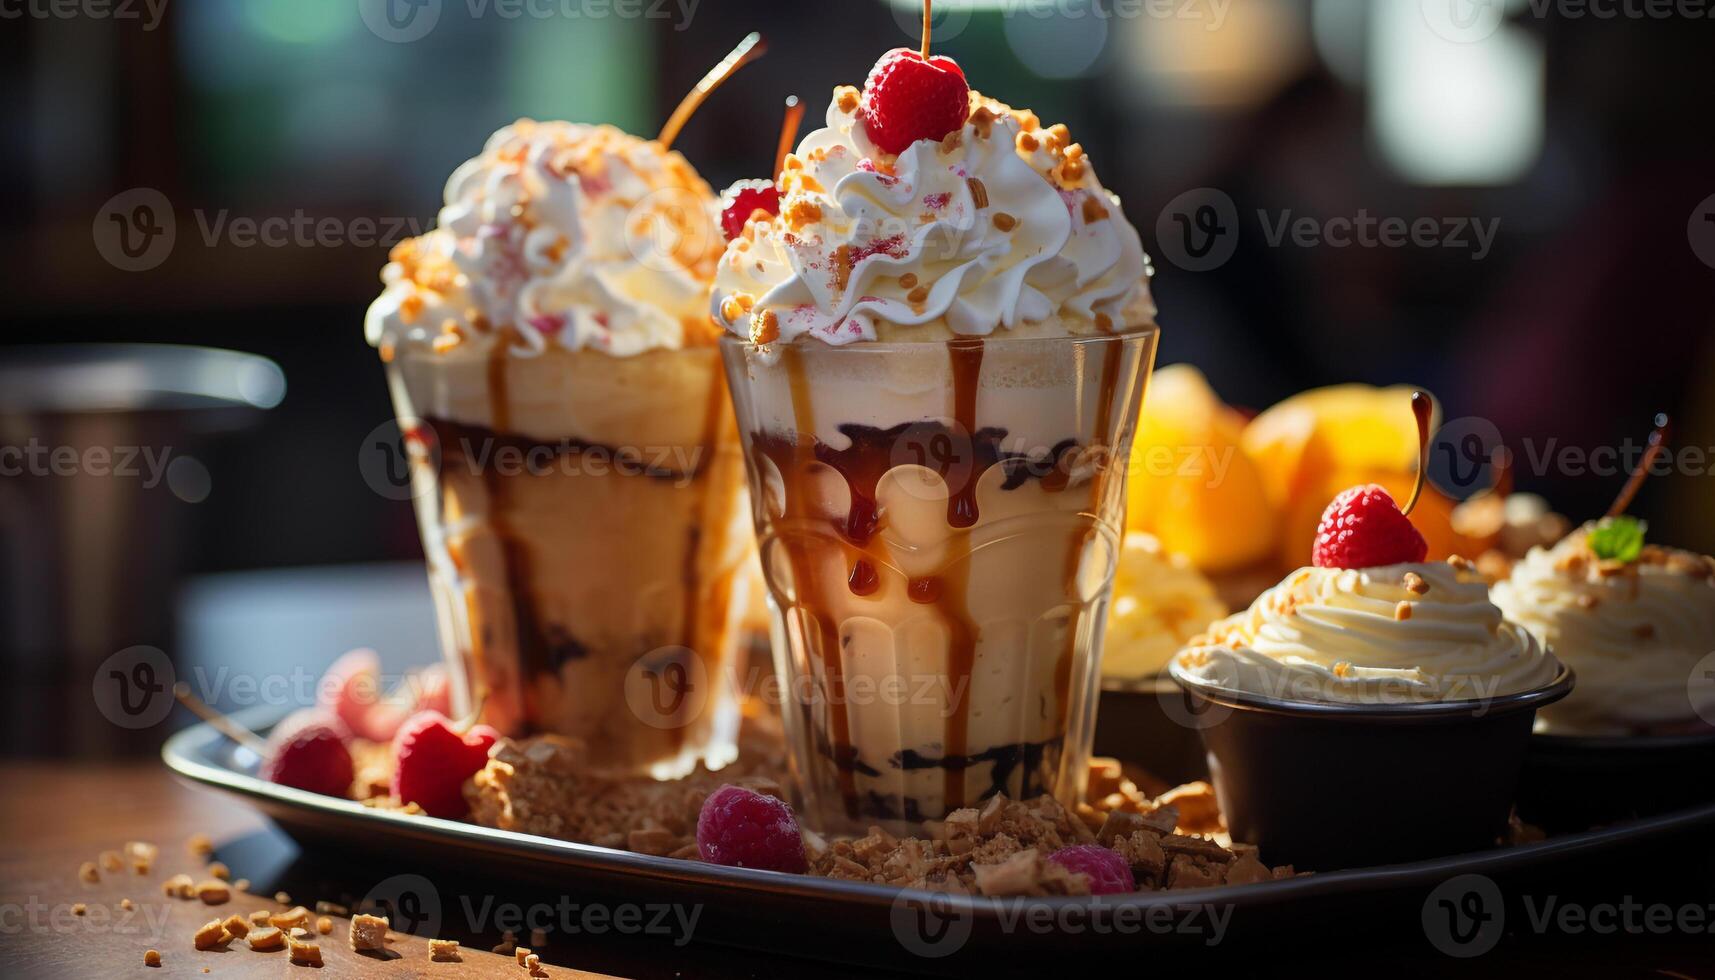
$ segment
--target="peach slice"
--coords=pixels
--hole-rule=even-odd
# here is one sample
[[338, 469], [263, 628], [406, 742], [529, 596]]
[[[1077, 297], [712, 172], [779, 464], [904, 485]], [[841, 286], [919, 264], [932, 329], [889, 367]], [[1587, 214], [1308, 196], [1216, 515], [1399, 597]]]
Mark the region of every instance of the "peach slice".
[[1167, 552], [1184, 556], [1200, 570], [1218, 572], [1247, 566], [1275, 553], [1277, 512], [1270, 502], [1262, 474], [1240, 445], [1244, 424], [1241, 414], [1222, 403], [1200, 372], [1188, 365], [1174, 365], [1158, 370], [1149, 387], [1128, 470], [1128, 529], [1153, 534]]

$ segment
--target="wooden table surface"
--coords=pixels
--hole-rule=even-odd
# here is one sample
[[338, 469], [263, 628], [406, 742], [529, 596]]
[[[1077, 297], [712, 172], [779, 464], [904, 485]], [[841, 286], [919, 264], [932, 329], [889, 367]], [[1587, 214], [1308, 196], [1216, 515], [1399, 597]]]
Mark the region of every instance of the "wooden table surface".
[[[377, 847], [375, 859], [307, 855], [239, 801], [176, 781], [154, 760], [99, 766], [44, 763], [0, 763], [0, 977], [290, 977], [297, 973], [284, 952], [258, 953], [238, 943], [225, 952], [197, 952], [190, 941], [195, 928], [214, 917], [286, 907], [264, 897], [284, 888], [296, 905], [325, 900], [351, 905], [400, 873], [436, 874], [435, 869], [394, 867]], [[1305, 942], [1297, 935], [1236, 949], [1201, 950], [1190, 964], [1149, 955], [1138, 960], [1169, 972], [1238, 966], [1273, 971], [1288, 963], [1326, 975], [1412, 977], [1445, 975], [1513, 977], [1531, 975], [1715, 978], [1715, 848], [1703, 830], [1686, 840], [1653, 842], [1634, 853], [1580, 860], [1543, 877], [1503, 882], [1507, 889], [1582, 904], [1665, 901], [1709, 909], [1709, 933], [1616, 934], [1531, 930], [1509, 915], [1507, 936], [1493, 952], [1474, 960], [1448, 960], [1429, 948], [1416, 928], [1402, 928], [1397, 936], [1324, 924], [1340, 943]], [[785, 958], [704, 941], [681, 944], [653, 935], [618, 935], [554, 937], [539, 951], [551, 977], [868, 977], [877, 971]], [[348, 949], [345, 919], [321, 943], [328, 977], [526, 978], [514, 959], [487, 951], [499, 936], [486, 906], [519, 899], [512, 883], [448, 883], [440, 895], [445, 914], [436, 934], [464, 943], [460, 963], [430, 962], [425, 939], [394, 933], [386, 960], [359, 956]], [[251, 893], [216, 907], [163, 897], [160, 883], [179, 871], [204, 880], [206, 862], [191, 856], [186, 843], [198, 832], [209, 835], [234, 878], [252, 879]], [[148, 875], [103, 873], [99, 885], [79, 881], [78, 866], [133, 839], [158, 844], [161, 854]], [[162, 968], [144, 967], [145, 950], [162, 952]], [[987, 977], [1012, 972], [991, 966], [982, 971]], [[127, 897], [137, 908], [126, 914], [118, 906]], [[86, 916], [72, 914], [74, 902], [88, 906]]]
[[[162, 882], [181, 871], [200, 881], [208, 878], [207, 862], [216, 859], [229, 863], [234, 881], [248, 873], [243, 859], [219, 845], [270, 836], [264, 819], [236, 803], [178, 785], [157, 766], [140, 762], [120, 768], [6, 766], [3, 773], [8, 790], [0, 853], [0, 906], [13, 921], [0, 923], [7, 938], [3, 972], [9, 977], [276, 977], [292, 969], [285, 951], [254, 952], [240, 941], [221, 951], [196, 951], [191, 938], [197, 928], [211, 919], [262, 909], [284, 911], [288, 906], [255, 894], [234, 894], [229, 902], [216, 906], [163, 896]], [[459, 962], [431, 962], [426, 939], [392, 932], [385, 957], [359, 955], [348, 946], [348, 919], [335, 916], [333, 933], [317, 937], [328, 976], [471, 978], [526, 976], [513, 957], [462, 948]], [[160, 854], [148, 874], [102, 871], [100, 883], [83, 883], [78, 874], [80, 864], [134, 839], [158, 845]], [[201, 832], [218, 844], [213, 858], [195, 858], [187, 847], [191, 836]], [[595, 977], [601, 974], [550, 965], [551, 978]], [[145, 951], [152, 948], [163, 955], [159, 970], [144, 966]], [[320, 894], [292, 894], [291, 903], [313, 907]], [[136, 908], [126, 912], [119, 904], [128, 897]], [[79, 902], [87, 908], [82, 917], [73, 912]], [[555, 959], [554, 950], [542, 949], [545, 959]]]

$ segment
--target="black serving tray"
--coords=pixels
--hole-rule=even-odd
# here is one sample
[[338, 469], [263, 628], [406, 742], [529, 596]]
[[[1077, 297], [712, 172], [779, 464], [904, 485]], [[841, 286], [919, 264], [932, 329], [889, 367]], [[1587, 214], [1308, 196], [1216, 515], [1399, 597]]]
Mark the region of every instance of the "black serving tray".
[[[1334, 871], [1259, 884], [1106, 897], [1006, 899], [945, 895], [872, 884], [710, 865], [369, 808], [359, 803], [299, 791], [257, 778], [255, 757], [204, 723], [173, 734], [162, 749], [165, 764], [182, 779], [237, 796], [270, 818], [284, 833], [305, 845], [409, 862], [428, 871], [467, 872], [597, 899], [641, 903], [696, 903], [704, 911], [696, 940], [844, 961], [882, 963], [938, 971], [998, 957], [1013, 965], [1069, 952], [1199, 949], [1239, 937], [1274, 936], [1338, 920], [1346, 930], [1361, 922], [1381, 922], [1419, 935], [1424, 896], [1455, 877], [1474, 874], [1497, 877], [1586, 860], [1631, 845], [1715, 826], [1715, 804], [1532, 843], [1400, 865]], [[262, 732], [264, 718], [252, 714], [239, 719]], [[1219, 937], [1211, 929], [1214, 914], [1223, 919]]]

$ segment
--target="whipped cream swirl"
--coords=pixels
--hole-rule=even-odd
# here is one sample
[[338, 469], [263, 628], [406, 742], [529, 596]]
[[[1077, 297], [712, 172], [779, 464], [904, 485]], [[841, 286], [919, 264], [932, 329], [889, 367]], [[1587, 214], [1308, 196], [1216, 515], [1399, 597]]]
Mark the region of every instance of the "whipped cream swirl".
[[536, 354], [553, 345], [571, 350], [588, 349], [619, 356], [713, 342], [705, 311], [709, 284], [721, 246], [713, 192], [681, 155], [608, 126], [521, 120], [492, 134], [480, 155], [462, 164], [448, 180], [436, 229], [396, 246], [382, 275], [385, 290], [368, 310], [365, 335], [387, 357], [402, 343], [433, 344], [436, 350], [505, 340], [518, 355]]
[[972, 114], [966, 125], [940, 141], [918, 141], [896, 157], [873, 146], [857, 113], [858, 90], [841, 86], [827, 110], [825, 127], [806, 136], [776, 182], [782, 198], [779, 217], [751, 222], [721, 258], [710, 312], [721, 326], [757, 344], [808, 336], [834, 345], [877, 340], [942, 340], [954, 335], [987, 336], [1003, 326], [1018, 335], [1064, 335], [1112, 332], [1153, 322], [1154, 311], [1147, 286], [1151, 270], [1136, 231], [1124, 217], [1118, 199], [1100, 185], [1080, 145], [1071, 142], [1064, 126], [1041, 127], [1035, 116], [971, 94]]
[[1489, 601], [1487, 584], [1477, 573], [1447, 563], [1424, 563], [1355, 570], [1303, 567], [1260, 597], [1248, 610], [1216, 624], [1176, 657], [1171, 672], [1193, 682], [1238, 692], [1297, 701], [1348, 703], [1395, 703], [1483, 699], [1524, 692], [1549, 685], [1559, 673], [1560, 665], [1528, 631], [1505, 620], [1499, 608]]
[[1666, 732], [1694, 728], [1704, 719], [1715, 722], [1715, 682], [1696, 669], [1701, 660], [1715, 652], [1715, 560], [1683, 551], [1648, 546], [1637, 561], [1625, 564], [1598, 561], [1586, 545], [1588, 526], [1549, 548], [1535, 548], [1513, 568], [1511, 578], [1495, 584], [1492, 598], [1507, 616], [1532, 632], [1579, 675], [1577, 687], [1568, 698], [1541, 711], [1538, 727], [1554, 733], [1601, 735]]

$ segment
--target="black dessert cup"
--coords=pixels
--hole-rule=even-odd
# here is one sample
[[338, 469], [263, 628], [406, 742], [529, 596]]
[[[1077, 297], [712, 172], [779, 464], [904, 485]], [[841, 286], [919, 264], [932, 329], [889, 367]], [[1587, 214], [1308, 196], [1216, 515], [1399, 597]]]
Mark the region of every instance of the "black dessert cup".
[[1572, 671], [1564, 666], [1550, 685], [1517, 694], [1480, 700], [1370, 705], [1297, 701], [1233, 692], [1173, 674], [1183, 690], [1187, 717], [1196, 719], [1216, 791], [1233, 839], [1258, 844], [1265, 862], [1318, 871], [1402, 863], [1493, 847], [1506, 830], [1537, 710], [1568, 695], [1574, 684]]
[[1573, 832], [1715, 802], [1715, 731], [1670, 735], [1598, 736], [1533, 734], [1520, 780], [1517, 804], [1521, 818], [1552, 833]]

